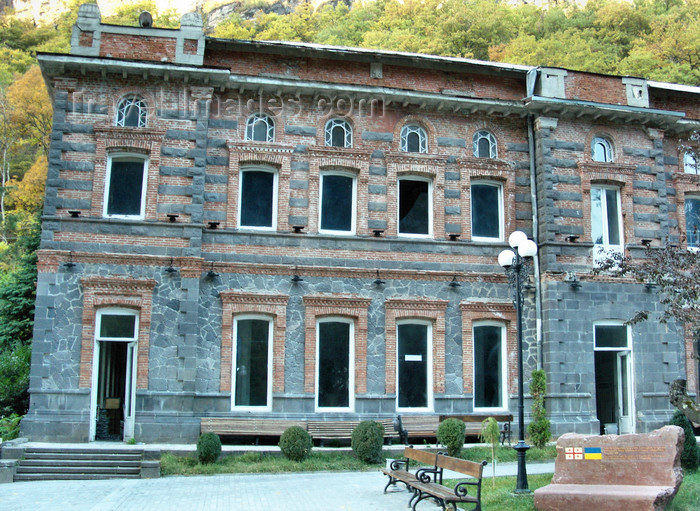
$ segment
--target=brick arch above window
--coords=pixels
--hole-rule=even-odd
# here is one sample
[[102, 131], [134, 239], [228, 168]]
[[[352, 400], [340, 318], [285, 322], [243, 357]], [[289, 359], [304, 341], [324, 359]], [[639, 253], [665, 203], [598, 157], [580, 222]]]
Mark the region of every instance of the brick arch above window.
[[484, 321], [492, 321], [505, 324], [507, 338], [506, 342], [507, 360], [505, 361], [508, 372], [507, 384], [508, 394], [513, 393], [515, 389], [517, 366], [517, 333], [516, 329], [517, 323], [516, 311], [512, 303], [494, 302], [461, 302], [460, 306], [462, 317], [462, 363], [463, 393], [470, 393], [474, 392], [473, 381], [473, 361], [474, 357], [473, 348], [473, 327], [475, 322]]
[[289, 296], [280, 294], [249, 293], [230, 290], [220, 292], [219, 295], [222, 301], [222, 324], [220, 374], [220, 392], [230, 392], [232, 387], [233, 339], [234, 318], [239, 315], [252, 314], [261, 314], [271, 316], [273, 320], [273, 353], [272, 392], [284, 392], [284, 373], [286, 310]]
[[81, 278], [81, 285], [83, 292], [83, 305], [80, 370], [79, 387], [84, 388], [90, 388], [92, 384], [93, 355], [94, 351], [96, 314], [98, 309], [109, 307], [119, 307], [139, 311], [137, 389], [148, 389], [150, 335], [152, 300], [153, 293], [156, 283], [153, 279], [144, 280], [114, 277], [101, 277], [95, 276]]
[[445, 392], [445, 314], [448, 303], [446, 300], [433, 300], [421, 298], [387, 299], [385, 305], [385, 394], [396, 394], [397, 346], [397, 321], [406, 319], [427, 320], [433, 324], [432, 338], [433, 356], [433, 392], [437, 394]]

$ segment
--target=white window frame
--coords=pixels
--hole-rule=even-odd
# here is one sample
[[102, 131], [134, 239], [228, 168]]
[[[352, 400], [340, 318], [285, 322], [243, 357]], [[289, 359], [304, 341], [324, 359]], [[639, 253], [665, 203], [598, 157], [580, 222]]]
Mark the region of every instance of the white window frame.
[[425, 128], [417, 124], [408, 124], [403, 126], [400, 133], [400, 150], [403, 152], [412, 152], [408, 150], [408, 136], [413, 133], [417, 134], [419, 138], [419, 151], [412, 153], [428, 153], [428, 137]]
[[694, 195], [686, 195], [684, 201], [683, 205], [684, 211], [684, 216], [686, 236], [686, 245], [688, 250], [695, 251], [700, 251], [700, 224], [698, 227], [698, 233], [696, 234], [697, 238], [694, 243], [691, 244], [691, 233], [688, 227], [688, 223], [687, 212], [685, 212], [687, 203], [689, 201], [696, 201], [700, 204], [700, 196]]
[[[324, 234], [339, 235], [354, 235], [356, 232], [357, 202], [357, 175], [349, 172], [337, 171], [324, 171], [320, 173], [319, 188], [319, 196], [318, 219], [319, 232]], [[323, 192], [323, 181], [326, 176], [339, 176], [352, 178], [351, 219], [351, 228], [347, 231], [327, 229], [322, 229], [322, 214], [324, 201]]]
[[[324, 138], [325, 146], [334, 147], [352, 148], [353, 144], [353, 134], [352, 127], [348, 121], [344, 119], [339, 119], [335, 118], [327, 121], [325, 125], [325, 134]], [[344, 132], [344, 146], [332, 146], [333, 134], [333, 130], [338, 127], [342, 128]]]
[[[622, 211], [621, 190], [618, 186], [602, 185], [592, 185], [590, 190], [597, 189], [603, 191], [603, 198], [601, 201], [601, 211], [603, 234], [603, 243], [599, 244], [594, 242], [593, 254], [594, 262], [606, 259], [609, 252], [623, 252], [624, 248], [624, 228]], [[605, 190], [614, 190], [616, 194], [618, 213], [618, 223], [620, 244], [610, 244], [609, 240], [610, 236], [607, 209], [607, 202], [604, 198]], [[593, 201], [591, 195], [591, 234], [593, 230]]]
[[[427, 239], [433, 237], [433, 183], [432, 179], [420, 176], [408, 175], [400, 176], [397, 181], [397, 195], [396, 208], [397, 234], [399, 237], [418, 238], [423, 238]], [[428, 234], [412, 233], [402, 233], [400, 230], [400, 182], [404, 180], [428, 182]]]
[[[486, 130], [481, 130], [476, 132], [473, 136], [473, 153], [474, 157], [481, 158], [487, 158], [494, 159], [498, 157], [497, 142], [496, 138], [490, 131]], [[479, 154], [479, 143], [481, 139], [486, 139], [489, 143], [489, 155], [483, 155]]]
[[470, 224], [473, 233], [473, 216], [474, 212], [473, 207], [474, 202], [472, 196], [473, 185], [484, 185], [497, 187], [498, 191], [498, 216], [499, 232], [497, 237], [488, 237], [471, 235], [472, 241], [495, 242], [504, 241], [504, 225], [505, 221], [504, 214], [503, 184], [498, 182], [485, 180], [475, 180], [470, 183], [470, 207], [473, 211], [470, 211]]
[[[395, 376], [396, 386], [396, 412], [430, 412], [434, 411], [433, 381], [434, 381], [433, 368], [433, 322], [425, 320], [419, 319], [406, 318], [396, 322], [396, 372]], [[399, 387], [400, 383], [399, 372], [399, 362], [398, 358], [400, 350], [399, 326], [403, 324], [418, 324], [427, 326], [426, 344], [427, 358], [426, 399], [427, 403], [427, 407], [399, 407]]]
[[[476, 404], [476, 389], [477, 385], [476, 372], [476, 361], [472, 358], [472, 368], [473, 396], [473, 410], [476, 412], [500, 412], [508, 410], [508, 379], [507, 330], [506, 325], [502, 322], [491, 320], [482, 320], [473, 322], [472, 327], [472, 339], [475, 344], [476, 340], [475, 332], [476, 328], [485, 326], [498, 327], [501, 331], [501, 351], [500, 355], [501, 359], [501, 397], [502, 407], [478, 407]], [[472, 357], [474, 356], [475, 348], [472, 351]]]
[[[231, 377], [231, 402], [230, 406], [232, 411], [272, 411], [273, 365], [274, 317], [262, 314], [242, 314], [240, 315], [235, 315], [233, 319], [232, 360], [231, 367], [232, 372]], [[238, 323], [245, 320], [262, 320], [268, 322], [267, 386], [266, 393], [266, 405], [262, 406], [254, 406], [242, 405], [238, 406], [235, 404], [236, 394], [236, 380], [238, 341]]]
[[[279, 173], [276, 168], [263, 166], [246, 166], [240, 168], [239, 175], [238, 214], [237, 223], [240, 229], [251, 230], [274, 231], [277, 229], [278, 202], [278, 193]], [[272, 211], [271, 226], [256, 226], [242, 225], [242, 221], [243, 189], [243, 174], [250, 171], [255, 172], [267, 172], [272, 173], [274, 177], [273, 182]]]
[[125, 127], [126, 112], [131, 108], [138, 108], [138, 121], [137, 126], [127, 126], [130, 127], [137, 127], [141, 128], [147, 126], [148, 118], [148, 108], [146, 103], [141, 97], [130, 95], [122, 98], [118, 103], [115, 116], [115, 126]]
[[696, 175], [700, 174], [700, 164], [692, 153], [686, 151], [683, 155], [683, 165], [684, 173], [689, 174]]
[[[318, 412], [353, 412], [355, 409], [355, 324], [354, 320], [343, 317], [331, 317], [322, 318], [317, 320], [316, 329], [316, 343], [315, 400], [315, 410]], [[349, 324], [349, 357], [348, 380], [348, 395], [349, 393], [348, 407], [323, 407], [319, 406], [320, 383], [320, 348], [321, 338], [319, 324], [328, 322], [335, 322]]]
[[[245, 139], [246, 141], [267, 142], [274, 142], [275, 138], [275, 122], [269, 115], [265, 114], [256, 113], [250, 116], [249, 116], [246, 122]], [[266, 140], [260, 141], [256, 141], [254, 138], [255, 126], [258, 122], [262, 122], [266, 124]]]
[[[107, 170], [105, 176], [103, 203], [103, 217], [108, 218], [116, 218], [137, 220], [141, 220], [145, 218], [146, 201], [148, 178], [147, 180], [148, 172], [149, 158], [143, 154], [123, 152], [125, 153], [109, 153], [107, 157]], [[109, 195], [111, 186], [111, 179], [112, 165], [114, 160], [118, 161], [121, 159], [133, 159], [143, 161], [142, 188], [141, 192], [140, 205], [141, 205], [139, 214], [135, 215], [108, 214]]]
[[[609, 163], [614, 161], [614, 153], [612, 143], [609, 139], [603, 136], [594, 136], [591, 141], [591, 157], [593, 161], [603, 163]], [[597, 144], [603, 146], [604, 150], [604, 159], [600, 159], [596, 157], [596, 148]]]

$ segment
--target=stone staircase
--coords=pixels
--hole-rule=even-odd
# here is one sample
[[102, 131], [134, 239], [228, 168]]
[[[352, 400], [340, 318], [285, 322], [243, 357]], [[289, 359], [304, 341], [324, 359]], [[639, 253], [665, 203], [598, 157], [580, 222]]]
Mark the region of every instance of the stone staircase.
[[129, 448], [93, 448], [61, 446], [54, 447], [26, 447], [22, 459], [17, 462], [14, 481], [59, 480], [80, 479], [84, 480], [153, 477], [142, 475], [142, 469], [145, 464], [153, 468], [156, 462], [159, 474], [159, 461], [150, 461], [144, 460], [144, 450]]

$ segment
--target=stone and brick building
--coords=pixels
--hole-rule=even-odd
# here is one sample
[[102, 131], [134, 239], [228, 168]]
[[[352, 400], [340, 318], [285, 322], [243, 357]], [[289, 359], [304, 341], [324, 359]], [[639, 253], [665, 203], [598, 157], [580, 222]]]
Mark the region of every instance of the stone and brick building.
[[629, 327], [623, 323], [639, 309], [659, 310], [657, 295], [642, 284], [591, 276], [590, 271], [601, 250], [622, 250], [641, 256], [644, 244], [660, 245], [699, 221], [700, 177], [692, 158], [679, 153], [679, 139], [699, 126], [700, 89], [633, 78], [449, 58], [292, 43], [210, 39], [204, 36], [198, 15], [184, 15], [180, 30], [103, 25], [96, 5], [83, 5], [74, 29], [70, 55], [41, 54], [38, 58], [54, 103], [54, 122], [42, 229], [31, 379], [31, 409], [22, 424], [23, 434], [35, 440], [83, 441], [106, 437], [168, 442], [194, 441], [203, 416], [255, 416], [304, 419], [385, 418], [398, 414], [463, 414], [513, 410], [517, 385], [515, 312], [507, 280], [496, 259], [512, 231], [523, 230], [540, 246], [525, 303], [526, 372], [543, 366], [548, 376], [548, 408], [554, 431], [592, 433], [614, 424], [622, 431], [650, 431], [671, 416], [666, 391], [670, 380], [685, 375], [695, 392], [698, 374], [691, 358], [693, 344], [682, 328], [649, 322]]

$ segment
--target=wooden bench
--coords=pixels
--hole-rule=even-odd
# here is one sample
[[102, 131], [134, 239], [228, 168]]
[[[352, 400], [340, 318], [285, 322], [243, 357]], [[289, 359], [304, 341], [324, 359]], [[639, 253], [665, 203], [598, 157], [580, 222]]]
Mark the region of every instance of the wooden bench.
[[[444, 510], [447, 505], [451, 505], [453, 510], [457, 511], [457, 503], [475, 504], [471, 511], [481, 511], [481, 486], [483, 469], [487, 462], [478, 463], [438, 454], [436, 460], [436, 467], [438, 471], [438, 480], [426, 481], [420, 480], [409, 484], [414, 492], [412, 509], [415, 511], [417, 504], [423, 500], [430, 498], [435, 499]], [[453, 488], [443, 485], [443, 475], [446, 470], [469, 476], [470, 479], [460, 479]], [[469, 488], [473, 486], [473, 492], [469, 493]]]
[[[390, 486], [396, 486], [397, 481], [403, 483], [407, 489], [412, 491], [412, 485], [420, 480], [428, 481], [431, 480], [438, 480], [440, 471], [436, 467], [437, 454], [423, 450], [419, 450], [409, 446], [404, 449], [404, 459], [400, 460], [392, 460], [388, 468], [383, 468], [382, 472], [390, 479], [384, 489], [385, 494]], [[413, 472], [411, 472], [411, 467], [412, 463], [416, 465]]]
[[472, 414], [468, 415], [440, 415], [440, 423], [448, 418], [456, 418], [463, 421], [466, 426], [465, 437], [474, 436], [479, 436], [481, 430], [482, 422], [489, 417], [493, 417], [499, 424], [500, 436], [500, 441], [501, 445], [505, 445], [506, 438], [508, 441], [508, 445], [511, 445], [511, 425], [513, 418], [513, 414]]
[[[314, 440], [318, 440], [322, 443], [329, 440], [351, 439], [353, 430], [360, 422], [359, 420], [347, 421], [330, 420], [326, 421], [307, 421], [307, 430]], [[398, 438], [398, 434], [394, 431], [393, 419], [376, 419], [373, 421], [378, 422], [384, 426], [384, 440], [388, 441], [393, 438]]]
[[408, 438], [429, 437], [436, 437], [440, 419], [438, 415], [402, 415], [398, 417], [398, 433], [402, 443], [408, 444]]
[[683, 448], [683, 430], [675, 426], [666, 426], [649, 434], [638, 434], [591, 436], [567, 433], [557, 439], [557, 455], [552, 483], [534, 491], [534, 507], [541, 511], [588, 511], [592, 509], [599, 511], [656, 511], [665, 509], [678, 490], [683, 478], [680, 462], [680, 454]]
[[200, 425], [201, 433], [212, 432], [219, 435], [238, 436], [265, 437], [270, 437], [281, 436], [284, 431], [290, 427], [295, 426], [299, 426], [306, 430], [306, 421], [288, 420], [269, 418], [239, 418], [217, 417], [201, 418]]

